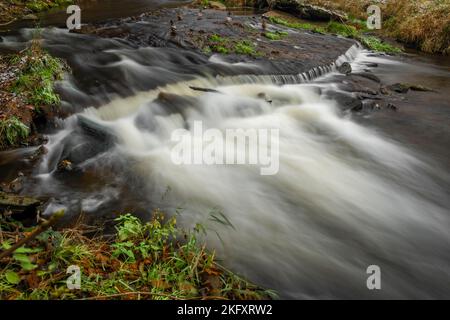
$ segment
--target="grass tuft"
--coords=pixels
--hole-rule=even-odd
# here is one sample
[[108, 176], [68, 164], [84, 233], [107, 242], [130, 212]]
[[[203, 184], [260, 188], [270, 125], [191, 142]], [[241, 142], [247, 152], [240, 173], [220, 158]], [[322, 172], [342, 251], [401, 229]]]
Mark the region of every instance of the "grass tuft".
[[280, 40], [287, 36], [289, 34], [286, 32], [281, 31], [278, 31], [274, 32], [265, 32], [264, 35], [267, 38], [271, 40]]

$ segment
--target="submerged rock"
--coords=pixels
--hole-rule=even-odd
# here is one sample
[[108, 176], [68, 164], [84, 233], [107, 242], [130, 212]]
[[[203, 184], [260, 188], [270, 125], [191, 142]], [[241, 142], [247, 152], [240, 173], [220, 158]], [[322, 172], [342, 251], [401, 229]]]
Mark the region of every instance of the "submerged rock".
[[348, 75], [349, 74], [352, 72], [352, 68], [350, 64], [351, 63], [345, 62], [338, 66], [337, 65], [337, 69], [340, 73]]
[[20, 196], [12, 193], [0, 192], [0, 213], [13, 217], [16, 220], [28, 223], [35, 221], [38, 214], [43, 209], [46, 204], [46, 201], [37, 198], [26, 196]]
[[398, 93], [402, 93], [403, 94], [408, 92], [410, 88], [408, 85], [400, 83], [395, 83], [397, 84], [393, 84], [387, 87], [389, 90], [394, 91]]

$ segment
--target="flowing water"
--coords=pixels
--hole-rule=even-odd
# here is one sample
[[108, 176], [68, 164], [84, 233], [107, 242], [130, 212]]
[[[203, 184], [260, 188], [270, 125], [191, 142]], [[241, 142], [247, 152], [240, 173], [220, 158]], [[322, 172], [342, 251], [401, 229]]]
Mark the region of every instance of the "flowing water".
[[[340, 109], [335, 101], [325, 99], [322, 92], [338, 87], [333, 81], [334, 66], [327, 66], [294, 76], [238, 76], [244, 70], [257, 72], [260, 66], [248, 64], [229, 64], [216, 57], [209, 59], [190, 53], [163, 48], [131, 48], [114, 40], [98, 40], [94, 45], [95, 57], [80, 49], [84, 36], [68, 34], [58, 30], [49, 30], [45, 36], [47, 48], [77, 64], [85, 75], [83, 84], [70, 77], [58, 86], [64, 100], [63, 107], [78, 112], [59, 123], [60, 128], [49, 135], [48, 152], [34, 173], [34, 182], [29, 184], [24, 192], [54, 197], [47, 214], [60, 207], [75, 215], [82, 211], [92, 215], [105, 216], [112, 211], [132, 210], [143, 215], [156, 206], [171, 214], [178, 214], [180, 223], [188, 228], [202, 222], [208, 229], [207, 244], [215, 249], [225, 265], [258, 284], [274, 289], [284, 298], [450, 298], [450, 203], [448, 195], [449, 178], [444, 166], [382, 132], [369, 127]], [[204, 128], [217, 128], [223, 132], [231, 128], [254, 129], [279, 128], [279, 173], [271, 176], [262, 176], [256, 165], [175, 165], [171, 159], [171, 133], [180, 127], [192, 132], [194, 121], [202, 120]], [[382, 273], [382, 290], [369, 291], [366, 286], [368, 265], [379, 265]], [[355, 47], [339, 59], [352, 61], [355, 69], [363, 67], [358, 63], [372, 59], [367, 53]], [[58, 172], [57, 165], [63, 159], [69, 159], [77, 169], [70, 174]], [[21, 38], [5, 38], [6, 46], [19, 48], [28, 31], [24, 30]], [[219, 212], [226, 216], [232, 226], [215, 222], [211, 217]], [[393, 66], [401, 63], [377, 57], [381, 66]], [[217, 69], [226, 70], [229, 76], [218, 78], [212, 72]], [[220, 92], [192, 91], [191, 86], [215, 89]], [[448, 69], [442, 71], [448, 86], [450, 73]]]

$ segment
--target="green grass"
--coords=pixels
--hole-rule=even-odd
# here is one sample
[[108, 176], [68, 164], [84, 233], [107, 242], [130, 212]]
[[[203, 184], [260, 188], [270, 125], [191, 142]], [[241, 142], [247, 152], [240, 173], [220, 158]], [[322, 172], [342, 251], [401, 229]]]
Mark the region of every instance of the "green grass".
[[403, 51], [400, 48], [396, 47], [384, 42], [378, 38], [373, 36], [363, 36], [359, 38], [362, 44], [363, 44], [371, 50], [379, 52], [394, 53], [399, 53]]
[[[228, 54], [233, 53], [252, 56], [258, 56], [260, 53], [256, 49], [255, 45], [251, 41], [247, 40], [238, 40], [225, 38], [217, 34], [212, 34], [207, 39], [207, 45], [203, 49], [203, 53], [208, 54], [214, 52], [222, 54]], [[284, 33], [280, 33], [280, 35], [284, 35]]]
[[[166, 219], [160, 211], [155, 211], [152, 219], [145, 223], [130, 214], [123, 215], [116, 219], [116, 233], [114, 239], [106, 240], [100, 236], [88, 238], [83, 235], [84, 229], [80, 227], [58, 231], [48, 230], [18, 250], [10, 258], [0, 261], [0, 299], [205, 299], [212, 298], [235, 299], [258, 299], [274, 297], [274, 293], [251, 284], [216, 263], [214, 252], [207, 251], [204, 244], [199, 240], [205, 231], [201, 224], [190, 230], [184, 230], [178, 227], [175, 218]], [[32, 231], [23, 227], [20, 223], [0, 218], [0, 227], [4, 234], [4, 239], [0, 246], [7, 250], [16, 240], [16, 235], [23, 237], [25, 232]], [[81, 288], [77, 290], [69, 290], [65, 284], [69, 275], [65, 272], [70, 265], [80, 266], [81, 272]]]
[[320, 33], [325, 33], [325, 29], [321, 27], [308, 23], [299, 23], [291, 22], [285, 19], [278, 17], [269, 17], [269, 21], [276, 24], [295, 29], [306, 30], [315, 32]]
[[259, 54], [258, 53], [254, 45], [251, 41], [246, 40], [242, 40], [236, 43], [235, 42], [234, 49], [235, 53], [245, 55], [255, 56]]
[[30, 1], [26, 1], [26, 7], [31, 10], [35, 12], [39, 12], [47, 10], [51, 8], [58, 7], [65, 5], [71, 4], [75, 1], [69, 0], [59, 0], [47, 1], [37, 0], [34, 0]]
[[267, 38], [271, 40], [280, 40], [287, 36], [288, 34], [287, 32], [279, 31], [275, 32], [265, 32], [264, 35]]
[[363, 22], [358, 20], [353, 20], [355, 25], [338, 23], [339, 22], [330, 22], [325, 28], [306, 23], [294, 23], [278, 17], [270, 17], [269, 20], [273, 23], [296, 29], [318, 32], [324, 34], [337, 34], [346, 37], [355, 39], [359, 41], [364, 45], [371, 50], [379, 52], [384, 52], [393, 54], [402, 52], [402, 49], [391, 45], [374, 36], [370, 36], [363, 34], [368, 30], [363, 26]]
[[12, 117], [8, 119], [4, 119], [0, 120], [0, 146], [14, 146], [18, 144], [20, 140], [25, 139], [29, 136], [30, 129], [18, 119], [16, 117]]
[[332, 21], [327, 25], [326, 30], [328, 33], [337, 34], [345, 37], [352, 38], [357, 38], [359, 34], [358, 30], [353, 26]]
[[209, 51], [218, 53], [223, 54], [227, 54], [229, 53], [229, 49], [227, 47], [228, 43], [228, 39], [224, 38], [217, 34], [214, 34], [208, 37], [209, 45], [207, 48], [209, 48]]
[[66, 67], [62, 60], [51, 56], [41, 48], [36, 40], [34, 40], [32, 45], [22, 56], [18, 56], [14, 59], [21, 59], [24, 61], [21, 65], [18, 77], [12, 88], [12, 91], [18, 94], [22, 94], [26, 99], [27, 103], [34, 105], [38, 107], [45, 105], [56, 105], [60, 103], [59, 97], [53, 89], [55, 80], [61, 80]]

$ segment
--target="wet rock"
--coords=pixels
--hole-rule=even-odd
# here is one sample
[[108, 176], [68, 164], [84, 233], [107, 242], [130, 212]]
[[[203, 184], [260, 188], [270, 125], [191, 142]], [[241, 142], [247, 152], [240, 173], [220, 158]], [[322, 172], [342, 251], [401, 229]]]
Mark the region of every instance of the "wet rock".
[[337, 69], [340, 73], [348, 75], [349, 74], [352, 72], [352, 68], [350, 64], [351, 63], [345, 62], [338, 66], [337, 65]]
[[395, 83], [397, 84], [393, 84], [387, 87], [390, 90], [395, 92], [404, 94], [408, 92], [410, 88], [409, 86], [401, 83]]
[[386, 108], [390, 110], [397, 111], [398, 109], [398, 107], [391, 103], [388, 103], [386, 107]]
[[388, 86], [388, 90], [394, 91], [398, 93], [406, 93], [410, 90], [414, 91], [429, 92], [434, 92], [434, 90], [430, 88], [420, 85], [405, 83], [398, 83]]
[[73, 170], [73, 166], [72, 162], [66, 159], [61, 161], [60, 161], [57, 167], [57, 169], [59, 172], [63, 172], [64, 171], [69, 172]]
[[374, 68], [378, 67], [378, 64], [376, 63], [368, 62], [364, 62], [363, 64], [368, 67], [370, 68]]
[[103, 142], [101, 143], [109, 146], [115, 142], [117, 138], [116, 137], [112, 130], [93, 121], [83, 116], [79, 115], [78, 114], [77, 118], [79, 126], [83, 131], [87, 135]]
[[340, 107], [344, 110], [360, 111], [363, 107], [363, 104], [361, 100], [348, 93], [335, 91], [329, 91], [324, 94], [326, 99], [333, 100], [337, 102]]
[[381, 80], [375, 75], [369, 72], [364, 72], [359, 73], [353, 73], [352, 75], [366, 78], [375, 82], [380, 83], [381, 83]]
[[314, 21], [328, 21], [332, 20], [337, 21], [346, 21], [349, 19], [345, 13], [335, 10], [328, 9], [318, 6], [301, 3], [296, 0], [279, 0], [275, 2], [274, 8], [287, 12], [297, 17]]
[[32, 197], [26, 196], [21, 196], [11, 193], [4, 192], [0, 192], [0, 214], [7, 215], [13, 217], [15, 220], [27, 222], [30, 221], [35, 221], [38, 214], [43, 208], [46, 203], [44, 200]]
[[435, 92], [435, 90], [424, 86], [420, 85], [409, 84], [410, 91], [411, 90], [415, 91], [428, 92]]
[[389, 91], [386, 87], [382, 86], [380, 89], [380, 93], [384, 95], [389, 95]]

